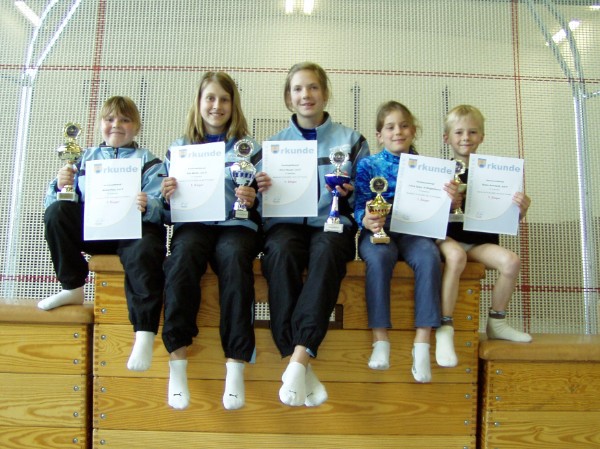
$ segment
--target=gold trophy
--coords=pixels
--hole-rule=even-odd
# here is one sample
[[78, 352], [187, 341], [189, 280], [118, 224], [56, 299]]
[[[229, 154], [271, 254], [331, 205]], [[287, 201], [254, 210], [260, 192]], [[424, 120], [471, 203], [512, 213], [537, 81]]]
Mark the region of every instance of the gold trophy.
[[[464, 161], [458, 159], [455, 160], [456, 164], [455, 170], [454, 181], [458, 182], [458, 192], [462, 194], [466, 191], [467, 185], [461, 181], [460, 175], [464, 174], [466, 170], [466, 165]], [[460, 205], [450, 213], [449, 218], [449, 222], [464, 222], [464, 213]]]
[[[376, 193], [376, 197], [366, 203], [366, 207], [369, 213], [378, 215], [381, 217], [385, 217], [390, 213], [392, 205], [385, 200], [382, 195], [388, 188], [388, 181], [383, 177], [373, 177], [370, 182], [370, 188], [372, 192]], [[370, 238], [371, 243], [376, 244], [389, 244], [390, 238], [385, 232], [383, 228], [378, 232], [373, 234]]]
[[[79, 124], [70, 122], [65, 125], [63, 133], [66, 139], [65, 143], [56, 150], [60, 160], [65, 162], [70, 165], [77, 163], [81, 158], [83, 151], [76, 141], [81, 132], [81, 128]], [[78, 196], [72, 185], [65, 185], [60, 192], [57, 193], [57, 200], [77, 202], [78, 200]]]

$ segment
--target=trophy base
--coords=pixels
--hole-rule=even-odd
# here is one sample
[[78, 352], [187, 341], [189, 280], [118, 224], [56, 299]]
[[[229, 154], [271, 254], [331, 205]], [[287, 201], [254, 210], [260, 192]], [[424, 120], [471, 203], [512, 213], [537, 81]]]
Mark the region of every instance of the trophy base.
[[387, 236], [378, 236], [374, 235], [370, 237], [370, 240], [372, 244], [389, 244], [390, 242], [390, 237], [386, 235]]
[[343, 224], [341, 223], [325, 223], [324, 227], [324, 231], [327, 232], [333, 232], [342, 233], [343, 231]]
[[231, 219], [245, 220], [249, 218], [249, 214], [248, 210], [233, 210], [230, 215]]
[[450, 223], [455, 222], [464, 222], [464, 214], [460, 213], [452, 213], [450, 214], [449, 215], [449, 220], [448, 220]]
[[59, 191], [61, 192], [57, 192], [57, 200], [61, 201], [65, 201], [78, 202], [78, 194], [72, 191], [68, 192]]

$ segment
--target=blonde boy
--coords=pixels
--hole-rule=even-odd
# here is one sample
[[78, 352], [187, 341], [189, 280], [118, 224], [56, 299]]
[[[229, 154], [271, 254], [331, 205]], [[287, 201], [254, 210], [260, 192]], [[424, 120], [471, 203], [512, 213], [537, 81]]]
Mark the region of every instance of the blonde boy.
[[[499, 236], [495, 234], [468, 231], [462, 230], [462, 223], [449, 223], [447, 239], [437, 242], [445, 261], [442, 283], [442, 324], [436, 331], [436, 360], [439, 366], [450, 367], [456, 366], [458, 362], [453, 343], [454, 330], [452, 317], [458, 294], [459, 279], [468, 261], [483, 263], [487, 269], [498, 269], [499, 275], [493, 290], [486, 330], [488, 338], [524, 342], [531, 342], [531, 336], [510, 327], [505, 320], [507, 308], [515, 288], [520, 268], [520, 259], [517, 254], [499, 245]], [[444, 140], [452, 149], [454, 159], [464, 160], [467, 169], [462, 178], [466, 182], [468, 171], [469, 155], [475, 153], [484, 139], [484, 117], [477, 108], [467, 105], [461, 105], [452, 109], [447, 115], [444, 122]], [[530, 204], [530, 198], [522, 192], [514, 194], [513, 201], [519, 206], [521, 219], [524, 217]]]

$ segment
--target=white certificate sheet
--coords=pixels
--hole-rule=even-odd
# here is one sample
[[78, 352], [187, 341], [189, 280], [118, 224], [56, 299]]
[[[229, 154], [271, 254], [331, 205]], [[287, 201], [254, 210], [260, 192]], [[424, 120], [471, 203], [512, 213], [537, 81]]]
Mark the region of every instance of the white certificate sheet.
[[519, 208], [512, 200], [515, 193], [522, 191], [523, 179], [523, 159], [470, 154], [465, 215], [463, 229], [471, 231], [476, 231], [500, 234], [516, 235], [518, 231], [519, 217]]
[[85, 167], [86, 172], [85, 183], [84, 236], [84, 240], [107, 240], [136, 239], [141, 237], [141, 212], [137, 209], [136, 198], [141, 189], [141, 159], [136, 158], [132, 159], [112, 159], [87, 161]]
[[171, 148], [169, 176], [177, 179], [177, 188], [170, 200], [171, 216], [172, 222], [188, 222], [221, 221], [226, 219], [225, 204], [225, 169], [225, 142], [220, 142], [182, 146]]
[[396, 189], [392, 211], [390, 230], [394, 232], [444, 239], [446, 235], [448, 219], [451, 204], [451, 200], [444, 188], [444, 184], [452, 180], [455, 172], [455, 162], [450, 160], [414, 155], [403, 153], [400, 159]]
[[272, 178], [272, 185], [263, 194], [262, 216], [267, 217], [313, 217], [318, 215], [317, 170], [317, 140], [302, 140], [300, 141], [269, 141], [263, 142], [263, 170]]

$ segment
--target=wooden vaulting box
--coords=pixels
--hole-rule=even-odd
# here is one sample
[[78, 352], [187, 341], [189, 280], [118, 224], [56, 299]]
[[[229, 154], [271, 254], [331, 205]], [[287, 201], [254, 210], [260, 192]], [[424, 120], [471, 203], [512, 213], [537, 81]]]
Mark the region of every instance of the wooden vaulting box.
[[93, 312], [91, 306], [67, 306], [49, 312], [38, 310], [36, 302], [28, 300], [9, 302], [3, 299], [0, 303], [0, 446], [4, 449], [47, 448], [86, 448], [90, 442], [91, 404], [91, 351]]
[[[329, 331], [313, 367], [328, 390], [329, 398], [325, 404], [314, 408], [284, 406], [279, 400], [280, 377], [288, 362], [281, 360], [268, 328], [257, 328], [257, 362], [246, 366], [246, 406], [240, 410], [228, 411], [222, 407], [225, 368], [218, 330], [218, 289], [216, 276], [210, 270], [202, 277], [202, 302], [198, 320], [201, 332], [188, 351], [188, 373], [191, 398], [190, 408], [180, 412], [167, 406], [168, 355], [159, 337], [155, 342], [152, 367], [147, 372], [131, 372], [126, 367], [134, 336], [124, 297], [122, 268], [116, 256], [94, 256], [90, 263], [96, 277], [94, 348], [93, 372], [94, 376], [93, 447], [143, 447], [147, 449], [182, 446], [193, 447], [217, 447], [222, 444], [238, 448], [307, 448], [360, 448], [376, 446], [380, 448], [476, 448], [479, 303], [480, 280], [485, 273], [481, 264], [469, 264], [463, 275], [455, 318], [455, 343], [460, 362], [456, 368], [439, 368], [435, 363], [434, 344], [431, 349], [433, 383], [415, 384], [411, 372], [411, 350], [414, 337], [413, 320], [413, 273], [405, 263], [398, 263], [394, 273], [392, 295], [391, 368], [386, 371], [373, 371], [366, 366], [371, 350], [371, 332], [368, 328], [364, 288], [364, 262], [351, 261], [339, 298], [336, 321], [341, 321]], [[267, 286], [257, 261], [255, 267], [257, 303], [267, 303]]]

